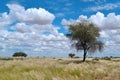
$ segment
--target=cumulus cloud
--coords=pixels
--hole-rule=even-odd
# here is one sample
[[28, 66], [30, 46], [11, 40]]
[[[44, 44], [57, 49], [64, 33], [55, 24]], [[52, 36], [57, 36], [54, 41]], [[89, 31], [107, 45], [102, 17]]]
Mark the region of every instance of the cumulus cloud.
[[[0, 46], [3, 46], [1, 47], [7, 51], [15, 50], [18, 51], [27, 51], [28, 49], [28, 53], [31, 52], [33, 53], [38, 51], [38, 53], [40, 53], [39, 50], [43, 52], [43, 55], [45, 51], [46, 52], [45, 50], [52, 50], [53, 52], [55, 51], [56, 53], [56, 50], [60, 49], [61, 51], [65, 49], [68, 50], [70, 45], [69, 44], [68, 40], [69, 41], [64, 35], [65, 34], [60, 33], [57, 33], [57, 36], [55, 32], [55, 35], [54, 32], [46, 35], [47, 34], [35, 32], [28, 33], [28, 32], [23, 33], [19, 32], [11, 32], [4, 30], [0, 32], [0, 42], [3, 44]], [[57, 32], [59, 31], [55, 31]], [[64, 44], [64, 48], [63, 46]], [[59, 53], [61, 53], [60, 51]]]
[[42, 24], [40, 25], [44, 24], [48, 24], [52, 23], [53, 19], [54, 21], [55, 16], [53, 14], [42, 8], [36, 9], [38, 8], [30, 8], [25, 10], [24, 7], [21, 6], [16, 4], [7, 4], [7, 5], [10, 10], [10, 14], [11, 14], [17, 18], [17, 20], [22, 21], [20, 22], [24, 22], [36, 24]]
[[12, 23], [12, 20], [10, 16], [5, 12], [1, 14], [0, 17], [0, 26], [2, 27], [8, 25]]
[[50, 24], [52, 23], [55, 17], [53, 14], [42, 8], [36, 9], [38, 8], [30, 8], [26, 9], [22, 6], [17, 4], [7, 4], [7, 6], [9, 9], [10, 10], [8, 14], [7, 12], [1, 13], [0, 18], [0, 26], [6, 26], [13, 23], [14, 22], [18, 21], [24, 23], [37, 24], [41, 25]]
[[91, 15], [89, 18], [86, 16], [82, 15], [81, 14], [77, 20], [70, 19], [70, 20], [63, 19], [61, 23], [64, 25], [72, 24], [76, 22], [79, 22], [83, 19], [87, 19], [95, 24], [101, 29], [105, 30], [106, 29], [110, 29], [108, 30], [112, 29], [110, 30], [115, 29], [120, 29], [120, 22], [119, 24], [120, 19], [120, 15], [116, 15], [115, 13], [110, 13], [106, 16], [102, 13], [101, 12], [97, 12], [95, 15]]
[[21, 23], [17, 23], [17, 24], [11, 27], [11, 29], [15, 30], [22, 33], [29, 32], [39, 32], [52, 31], [53, 29], [53, 25], [51, 24], [42, 25], [36, 24], [31, 24]]
[[24, 23], [17, 23], [17, 24], [11, 27], [11, 29], [15, 30], [19, 32], [24, 33], [29, 31], [29, 26]]
[[68, 25], [76, 23], [76, 20], [70, 19], [69, 21], [65, 19], [62, 19], [62, 20], [61, 24], [64, 25]]
[[[12, 54], [13, 52], [18, 51], [22, 51], [30, 53], [40, 53], [40, 52], [44, 54], [45, 53], [48, 51], [51, 51], [51, 53], [55, 53], [57, 51], [59, 52], [55, 54], [61, 53], [63, 53], [59, 51], [66, 50], [68, 50], [70, 45], [68, 43], [69, 39], [65, 37], [63, 33], [59, 33], [59, 27], [53, 25], [52, 23], [55, 17], [54, 14], [53, 14], [46, 10], [42, 8], [36, 9], [38, 8], [30, 8], [26, 9], [22, 6], [17, 4], [7, 4], [7, 5], [9, 9], [9, 13], [5, 12], [0, 14], [0, 26], [3, 26], [3, 29], [0, 29], [0, 48], [3, 54], [8, 52]], [[64, 48], [63, 46], [64, 44]], [[5, 27], [7, 28], [4, 28]]]
[[110, 13], [106, 16], [102, 13], [101, 12], [97, 12], [96, 15], [93, 15], [88, 19], [98, 25], [101, 29], [120, 29], [120, 22], [119, 24], [120, 19], [120, 15], [115, 15], [115, 13]]

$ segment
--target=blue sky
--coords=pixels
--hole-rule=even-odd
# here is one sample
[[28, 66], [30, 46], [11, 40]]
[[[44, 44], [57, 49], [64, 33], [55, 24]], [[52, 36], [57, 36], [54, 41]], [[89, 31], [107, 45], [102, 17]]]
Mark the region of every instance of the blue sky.
[[76, 53], [76, 55], [80, 56], [80, 53], [78, 53], [73, 49], [70, 48], [70, 46], [69, 39], [64, 36], [64, 35], [67, 31], [67, 27], [66, 25], [74, 23], [81, 20], [83, 18], [87, 19], [91, 21], [97, 25], [101, 30], [100, 35], [101, 33], [101, 40], [105, 43], [105, 47], [103, 52], [95, 55], [93, 53], [93, 56], [120, 56], [119, 49], [120, 51], [120, 1], [118, 0], [1, 0], [0, 3], [0, 43], [0, 56], [12, 56], [13, 53], [17, 51], [22, 51], [26, 52], [30, 56], [52, 56], [63, 57], [67, 57], [67, 54], [72, 52]]

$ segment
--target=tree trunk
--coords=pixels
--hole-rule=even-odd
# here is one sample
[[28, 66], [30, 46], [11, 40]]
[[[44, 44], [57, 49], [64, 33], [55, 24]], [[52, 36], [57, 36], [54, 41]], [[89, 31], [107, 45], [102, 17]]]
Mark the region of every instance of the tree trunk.
[[84, 62], [85, 62], [87, 51], [88, 50], [84, 49], [83, 61]]

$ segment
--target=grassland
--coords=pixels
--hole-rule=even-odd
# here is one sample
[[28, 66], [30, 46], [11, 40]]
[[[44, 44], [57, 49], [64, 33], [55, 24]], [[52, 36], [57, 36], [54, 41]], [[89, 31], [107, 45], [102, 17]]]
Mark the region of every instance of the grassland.
[[120, 60], [119, 58], [110, 60], [98, 60], [86, 59], [89, 61], [83, 62], [85, 63], [80, 62], [80, 59], [76, 59], [60, 58], [62, 59], [56, 58], [34, 58], [14, 59], [6, 59], [2, 58], [0, 61], [0, 80], [120, 80]]

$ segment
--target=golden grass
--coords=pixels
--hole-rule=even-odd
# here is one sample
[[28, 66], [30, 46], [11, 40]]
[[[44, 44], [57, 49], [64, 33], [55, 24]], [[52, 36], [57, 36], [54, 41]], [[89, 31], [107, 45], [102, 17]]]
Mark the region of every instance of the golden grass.
[[4, 60], [0, 60], [0, 80], [120, 80], [120, 59], [118, 58], [119, 59], [109, 60], [111, 61], [107, 60], [92, 61], [92, 59], [86, 59], [89, 60], [83, 63], [78, 59], [60, 58], [62, 59], [55, 58], [57, 59], [49, 58], [27, 58], [25, 59], [18, 59]]

